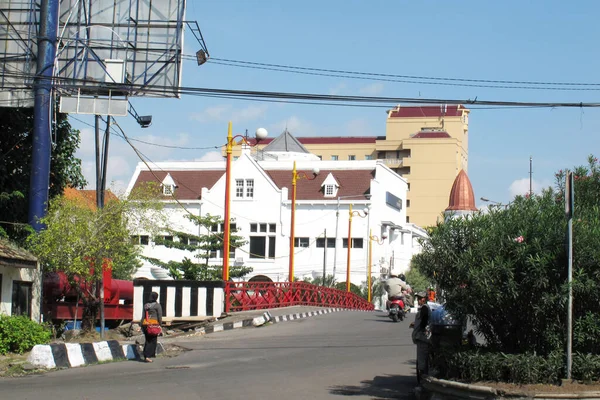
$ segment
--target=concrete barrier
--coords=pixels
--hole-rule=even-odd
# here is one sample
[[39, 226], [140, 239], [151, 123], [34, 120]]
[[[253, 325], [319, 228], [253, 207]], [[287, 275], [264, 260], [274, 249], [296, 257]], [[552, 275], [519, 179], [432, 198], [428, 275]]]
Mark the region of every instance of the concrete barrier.
[[33, 367], [46, 369], [79, 367], [85, 365], [116, 360], [135, 359], [139, 359], [140, 356], [136, 345], [132, 344], [123, 345], [115, 340], [104, 341], [91, 343], [67, 343], [61, 344], [39, 345], [34, 346], [29, 355], [27, 360]]

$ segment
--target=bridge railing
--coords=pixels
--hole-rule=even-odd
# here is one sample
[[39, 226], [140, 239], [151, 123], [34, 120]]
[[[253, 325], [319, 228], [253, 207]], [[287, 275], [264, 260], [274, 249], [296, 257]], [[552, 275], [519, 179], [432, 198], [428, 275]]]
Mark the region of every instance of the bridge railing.
[[311, 284], [304, 282], [226, 282], [225, 291], [225, 312], [231, 312], [294, 306], [310, 306], [333, 307], [362, 310], [373, 310], [374, 306], [365, 299], [353, 293]]

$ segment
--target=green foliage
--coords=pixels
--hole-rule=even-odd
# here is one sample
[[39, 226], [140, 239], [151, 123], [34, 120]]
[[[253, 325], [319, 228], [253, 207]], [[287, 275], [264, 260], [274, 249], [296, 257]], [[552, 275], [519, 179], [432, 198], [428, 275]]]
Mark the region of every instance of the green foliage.
[[[27, 238], [29, 249], [36, 255], [47, 271], [63, 271], [72, 283], [79, 278], [93, 287], [100, 279], [103, 264], [108, 260], [112, 261], [113, 276], [120, 278], [129, 278], [136, 267], [135, 259], [139, 250], [130, 240], [130, 229], [142, 230], [148, 232], [153, 232], [164, 218], [161, 212], [163, 205], [152, 197], [152, 190], [145, 194], [146, 188], [140, 188], [131, 196], [132, 200], [108, 201], [102, 209], [91, 206], [82, 199], [69, 200], [62, 196], [53, 199], [50, 203], [48, 214], [41, 220], [47, 228]], [[74, 284], [84, 304], [86, 316], [83, 328], [92, 328], [99, 302], [95, 290], [81, 290], [80, 285]]]
[[[33, 113], [33, 108], [12, 108], [0, 107], [0, 114], [0, 184], [0, 211], [1, 231], [8, 237], [22, 245], [25, 239], [31, 232], [28, 223], [28, 203], [31, 168]], [[53, 143], [51, 151], [50, 199], [62, 194], [65, 187], [83, 188], [86, 183], [81, 170], [81, 160], [74, 156], [80, 142], [80, 132], [71, 128], [66, 115], [57, 112], [55, 121], [53, 125]]]
[[[322, 276], [319, 276], [315, 278], [305, 278], [304, 281], [308, 283], [310, 283], [317, 286], [323, 286], [323, 280]], [[325, 279], [325, 287], [333, 287], [335, 284], [335, 277], [332, 275], [327, 275]]]
[[419, 271], [417, 267], [411, 265], [411, 268], [405, 273], [406, 281], [410, 286], [413, 292], [427, 291], [432, 285], [431, 280]]
[[[535, 353], [541, 356], [546, 356], [563, 348], [565, 343], [567, 290], [566, 221], [564, 210], [564, 170], [557, 173], [557, 188], [545, 190], [542, 194], [530, 197], [517, 196], [508, 209], [493, 209], [487, 214], [476, 214], [471, 217], [451, 219], [431, 229], [430, 240], [423, 243], [423, 252], [413, 258], [413, 266], [436, 282], [446, 298], [448, 309], [460, 316], [468, 316], [491, 347], [507, 353]], [[584, 353], [597, 352], [600, 347], [600, 273], [600, 248], [597, 244], [600, 236], [600, 210], [598, 204], [600, 189], [600, 171], [597, 158], [590, 157], [588, 166], [575, 168], [574, 255], [574, 350]]]
[[[164, 262], [156, 258], [144, 257], [148, 261], [169, 271], [169, 275], [175, 279], [196, 280], [203, 281], [222, 280], [222, 265], [209, 265], [210, 253], [223, 249], [223, 234], [217, 232], [219, 226], [223, 227], [224, 221], [219, 217], [208, 214], [204, 216], [196, 216], [189, 214], [185, 217], [193, 222], [203, 233], [196, 235], [167, 228], [161, 230], [167, 234], [154, 237], [154, 244], [189, 252], [199, 262], [195, 262], [186, 256], [180, 261], [174, 261]], [[252, 267], [237, 266], [233, 265], [229, 269], [229, 278], [242, 278], [253, 271]], [[234, 235], [237, 229], [233, 228], [230, 233], [230, 248], [238, 248], [246, 243], [241, 236]]]
[[[360, 287], [352, 283], [350, 283], [350, 292], [362, 297], [367, 298], [363, 296], [365, 295], [364, 294]], [[340, 282], [335, 284], [335, 289], [343, 291], [347, 291], [347, 285], [345, 281], [344, 282]]]
[[[458, 351], [442, 351], [437, 353], [433, 361], [434, 368], [444, 364], [441, 377], [445, 379], [455, 379], [468, 382], [480, 382], [484, 381], [507, 382], [519, 384], [556, 384], [564, 377], [565, 361], [565, 354], [561, 351], [555, 351], [546, 356], [542, 356], [530, 353], [518, 354], [509, 354], [481, 349], [465, 349]], [[573, 380], [594, 381], [600, 374], [600, 355], [577, 353], [573, 356], [572, 374]]]
[[24, 316], [12, 316], [0, 315], [0, 354], [4, 355], [9, 352], [21, 354], [29, 350], [38, 344], [45, 344], [52, 338], [52, 332], [48, 327], [39, 324]]

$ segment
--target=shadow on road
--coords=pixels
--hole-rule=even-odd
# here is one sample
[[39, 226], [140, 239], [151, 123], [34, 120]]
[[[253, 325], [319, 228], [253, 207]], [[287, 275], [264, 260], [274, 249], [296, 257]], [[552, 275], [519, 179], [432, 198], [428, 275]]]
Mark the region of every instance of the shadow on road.
[[330, 388], [330, 393], [342, 396], [369, 396], [375, 399], [414, 399], [414, 389], [417, 384], [415, 376], [386, 375], [387, 376], [377, 376], [370, 380], [362, 381], [360, 386], [337, 386]]

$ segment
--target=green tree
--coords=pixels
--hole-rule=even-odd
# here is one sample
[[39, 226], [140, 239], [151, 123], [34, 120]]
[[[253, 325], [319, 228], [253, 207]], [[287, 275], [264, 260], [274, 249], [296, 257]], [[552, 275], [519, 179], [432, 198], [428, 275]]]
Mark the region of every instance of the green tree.
[[[33, 108], [10, 108], [0, 107], [0, 174], [0, 236], [9, 237], [13, 240], [22, 244], [27, 236], [32, 232], [28, 224], [28, 202], [31, 166], [33, 117]], [[86, 184], [81, 171], [81, 160], [74, 156], [80, 142], [80, 131], [71, 128], [66, 114], [57, 113], [52, 132], [51, 167], [49, 197], [51, 199], [62, 194], [65, 187], [83, 188]]]
[[[470, 317], [490, 346], [511, 353], [534, 352], [542, 356], [564, 348], [565, 343], [567, 290], [566, 221], [564, 210], [564, 170], [556, 174], [557, 184], [555, 189], [547, 189], [540, 196], [517, 196], [507, 209], [494, 208], [487, 214], [476, 214], [471, 217], [451, 219], [432, 228], [429, 241], [423, 242], [423, 252], [413, 258], [413, 265], [436, 283], [443, 292], [449, 309], [459, 315]], [[574, 255], [574, 351], [600, 353], [600, 248], [597, 244], [600, 236], [600, 208], [598, 204], [600, 189], [600, 171], [597, 158], [589, 157], [588, 165], [575, 168]]]
[[[210, 265], [209, 261], [212, 253], [223, 249], [223, 235], [217, 232], [219, 226], [223, 226], [224, 221], [220, 217], [207, 214], [206, 216], [198, 216], [187, 214], [186, 218], [193, 222], [203, 233], [196, 235], [163, 227], [162, 232], [167, 234], [154, 237], [154, 244], [189, 252], [191, 258], [185, 257], [180, 261], [174, 261], [164, 262], [155, 258], [143, 257], [153, 264], [168, 270], [171, 277], [178, 279], [205, 281], [222, 280], [222, 265]], [[229, 274], [231, 278], [242, 278], [254, 270], [250, 267], [237, 266], [230, 266]], [[246, 243], [241, 236], [234, 235], [237, 229], [231, 229], [230, 244], [231, 248], [238, 248]], [[196, 263], [191, 259], [197, 259]]]
[[28, 247], [40, 260], [46, 271], [57, 271], [65, 273], [71, 284], [78, 292], [84, 306], [83, 329], [88, 330], [93, 327], [97, 316], [99, 301], [97, 287], [103, 266], [110, 259], [114, 277], [129, 278], [138, 265], [135, 260], [139, 250], [130, 240], [130, 230], [138, 231], [155, 232], [164, 218], [161, 212], [163, 204], [155, 199], [155, 191], [141, 188], [130, 195], [128, 199], [108, 201], [102, 209], [91, 206], [82, 199], [68, 200], [63, 195], [51, 200], [48, 215], [41, 220], [47, 228], [28, 237]]

